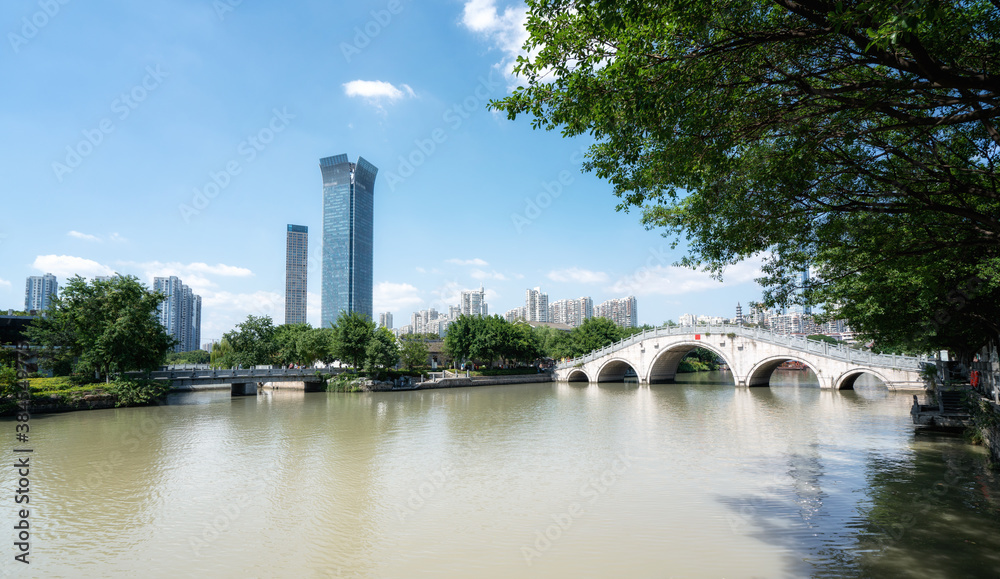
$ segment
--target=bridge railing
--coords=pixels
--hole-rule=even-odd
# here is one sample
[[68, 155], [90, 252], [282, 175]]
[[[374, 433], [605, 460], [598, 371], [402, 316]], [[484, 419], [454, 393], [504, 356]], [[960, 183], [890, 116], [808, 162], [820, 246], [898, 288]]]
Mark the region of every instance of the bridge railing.
[[[200, 380], [246, 378], [250, 380], [269, 378], [292, 378], [315, 377], [318, 370], [314, 368], [291, 369], [273, 368], [243, 369], [214, 369], [193, 368], [189, 369], [172, 369], [149, 372], [148, 377], [152, 379], [185, 380]], [[126, 376], [146, 377], [146, 373], [130, 372]]]
[[759, 328], [734, 325], [715, 325], [711, 326], [665, 326], [641, 332], [581, 357], [573, 359], [557, 364], [556, 369], [565, 369], [584, 364], [640, 342], [658, 337], [687, 334], [692, 335], [698, 334], [707, 338], [719, 336], [727, 337], [731, 334], [758, 341], [786, 347], [793, 350], [816, 354], [833, 359], [870, 366], [900, 369], [919, 370], [928, 359], [924, 356], [917, 357], [892, 354], [877, 354], [843, 345], [808, 339], [804, 337], [781, 334]]

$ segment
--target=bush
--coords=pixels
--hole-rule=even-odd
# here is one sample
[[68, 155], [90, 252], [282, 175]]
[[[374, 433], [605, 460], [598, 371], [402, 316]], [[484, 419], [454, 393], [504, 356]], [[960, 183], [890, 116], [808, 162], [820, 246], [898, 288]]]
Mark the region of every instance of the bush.
[[362, 391], [361, 382], [364, 379], [354, 373], [342, 373], [327, 380], [326, 387], [326, 392], [358, 392]]
[[170, 388], [170, 383], [166, 381], [135, 379], [119, 379], [104, 385], [104, 390], [116, 397], [116, 406], [120, 407], [127, 406], [140, 406], [155, 403], [166, 395]]

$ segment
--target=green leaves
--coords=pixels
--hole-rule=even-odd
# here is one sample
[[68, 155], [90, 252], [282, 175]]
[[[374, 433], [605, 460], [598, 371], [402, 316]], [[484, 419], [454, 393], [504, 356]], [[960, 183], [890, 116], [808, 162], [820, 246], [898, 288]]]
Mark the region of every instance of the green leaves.
[[276, 331], [270, 316], [260, 316], [248, 315], [247, 319], [233, 330], [223, 335], [223, 340], [228, 346], [228, 362], [233, 365], [248, 368], [259, 365], [270, 365], [275, 363], [275, 357], [278, 351], [278, 345], [275, 339]]

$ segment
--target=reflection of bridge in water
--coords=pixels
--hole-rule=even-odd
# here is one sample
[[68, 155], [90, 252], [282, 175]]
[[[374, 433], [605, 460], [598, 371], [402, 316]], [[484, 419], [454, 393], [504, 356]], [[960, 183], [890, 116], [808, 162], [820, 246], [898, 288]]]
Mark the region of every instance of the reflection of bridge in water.
[[864, 374], [873, 375], [890, 389], [924, 390], [924, 383], [918, 372], [927, 358], [877, 354], [844, 346], [740, 326], [721, 325], [692, 327], [664, 327], [643, 332], [579, 358], [556, 365], [555, 380], [560, 381], [613, 382], [636, 381], [641, 384], [667, 383], [674, 380], [681, 359], [696, 348], [703, 348], [719, 356], [732, 372], [736, 386], [768, 386], [772, 371], [787, 361], [799, 362], [814, 372], [822, 389], [852, 389], [857, 378]]

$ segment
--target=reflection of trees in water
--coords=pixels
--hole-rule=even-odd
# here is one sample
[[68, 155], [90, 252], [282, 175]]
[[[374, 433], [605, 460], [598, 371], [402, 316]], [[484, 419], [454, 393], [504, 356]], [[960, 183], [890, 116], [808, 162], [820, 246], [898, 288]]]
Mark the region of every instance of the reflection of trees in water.
[[1000, 476], [990, 469], [985, 456], [957, 440], [918, 434], [912, 460], [902, 461], [870, 456], [866, 471], [868, 499], [862, 509], [865, 524], [859, 533], [859, 549], [872, 552], [859, 558], [861, 567], [874, 575], [955, 577], [1000, 576]]
[[959, 441], [939, 438], [917, 444], [913, 455], [889, 457], [872, 453], [866, 459], [864, 497], [832, 484], [844, 482], [833, 473], [827, 473], [815, 443], [787, 456], [789, 481], [779, 478], [764, 491], [719, 499], [733, 511], [730, 522], [734, 532], [741, 532], [787, 552], [788, 575], [820, 577], [849, 576], [872, 577], [1000, 577], [1000, 474], [989, 469], [985, 456]]

